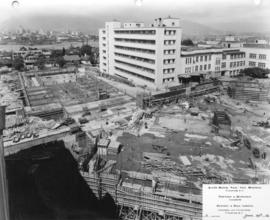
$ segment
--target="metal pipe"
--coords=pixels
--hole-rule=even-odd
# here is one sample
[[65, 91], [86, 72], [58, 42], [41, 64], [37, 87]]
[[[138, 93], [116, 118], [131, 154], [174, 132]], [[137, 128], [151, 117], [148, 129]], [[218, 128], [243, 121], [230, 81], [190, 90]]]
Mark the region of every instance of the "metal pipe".
[[0, 106], [0, 219], [3, 220], [9, 220], [9, 206], [8, 193], [8, 189], [5, 164], [4, 154], [3, 135], [3, 131], [5, 127], [5, 106]]

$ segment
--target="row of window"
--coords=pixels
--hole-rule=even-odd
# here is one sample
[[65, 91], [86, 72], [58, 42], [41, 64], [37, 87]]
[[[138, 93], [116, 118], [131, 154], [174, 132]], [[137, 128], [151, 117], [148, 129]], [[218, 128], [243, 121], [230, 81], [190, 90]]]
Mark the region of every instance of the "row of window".
[[232, 54], [230, 55], [230, 59], [234, 59], [245, 58], [245, 53], [240, 53], [242, 54]]
[[258, 63], [258, 67], [263, 68], [267, 67], [266, 66], [266, 64], [264, 63]]
[[226, 68], [226, 62], [222, 62], [221, 67], [222, 68]]
[[266, 55], [264, 54], [259, 54], [259, 59], [263, 59], [266, 60]]
[[163, 74], [169, 74], [174, 73], [175, 69], [176, 68], [169, 68], [167, 69], [163, 69]]
[[191, 73], [191, 67], [187, 67], [186, 69], [185, 67], [185, 73]]
[[[239, 53], [237, 54], [232, 54], [230, 55], [230, 59], [234, 59], [245, 58], [245, 53]], [[227, 58], [227, 54], [223, 54], [222, 57], [223, 60]]]
[[169, 77], [171, 78], [165, 78], [163, 79], [163, 83], [170, 82], [171, 81], [172, 82], [176, 79], [173, 77]]
[[170, 49], [172, 50], [164, 50], [164, 54], [167, 55], [174, 55], [176, 50], [174, 49]]
[[154, 30], [115, 30], [114, 32], [117, 34], [136, 34], [151, 35], [155, 35], [156, 33], [156, 31]]
[[[249, 54], [249, 58], [254, 59], [256, 59], [257, 58], [257, 54], [251, 53]], [[258, 58], [259, 56], [259, 60], [260, 59], [266, 60], [266, 55], [264, 54], [259, 54]]]
[[155, 54], [155, 50], [146, 49], [136, 48], [131, 47], [119, 46], [116, 45], [115, 48], [118, 49], [126, 50], [131, 51], [140, 52], [150, 54]]
[[[211, 68], [211, 64], [206, 64], [204, 65], [198, 65], [200, 66], [196, 65], [195, 67], [195, 71], [204, 71], [202, 70], [206, 71], [204, 70], [210, 70]], [[185, 69], [185, 73], [191, 73], [191, 69], [192, 71], [191, 67], [186, 67]]]
[[245, 61], [238, 61], [236, 62], [230, 62], [230, 66], [231, 68], [234, 67], [245, 66]]
[[192, 58], [194, 57], [187, 57], [186, 60], [186, 64], [189, 64], [197, 62], [207, 61], [211, 61], [211, 55], [205, 55], [203, 56], [196, 56], [193, 60]]
[[205, 65], [201, 65], [198, 67], [199, 66], [195, 66], [195, 71], [198, 71], [198, 68], [201, 72], [203, 70], [207, 70], [207, 66], [208, 66], [208, 70], [212, 69], [211, 68], [211, 64], [207, 64], [209, 65], [206, 64]]
[[155, 40], [149, 40], [135, 39], [129, 39], [119, 38], [115, 38], [115, 41], [118, 42], [129, 42], [133, 43], [148, 44], [155, 44]]
[[192, 62], [192, 57], [187, 57], [186, 60], [186, 64], [191, 64]]
[[[250, 61], [249, 62], [249, 66], [251, 67], [255, 67], [256, 66], [256, 62]], [[259, 61], [258, 66], [258, 67], [263, 68], [267, 67], [266, 66], [266, 64], [264, 63], [260, 63]]]
[[255, 67], [256, 66], [256, 62], [250, 61], [249, 62], [249, 66], [253, 67], [254, 66]]
[[13, 52], [13, 56], [20, 56], [28, 54], [31, 55], [37, 55], [44, 54], [42, 51], [38, 50], [34, 51], [25, 51]]
[[166, 35], [175, 35], [176, 34], [176, 30], [165, 30], [164, 33]]
[[174, 45], [176, 41], [177, 40], [164, 40], [164, 45]]
[[235, 76], [239, 74], [240, 73], [240, 69], [236, 70], [234, 70], [229, 72], [230, 76]]
[[154, 70], [149, 68], [140, 66], [138, 65], [125, 62], [115, 59], [115, 62], [121, 64], [125, 65], [126, 66], [132, 67], [140, 70], [148, 72], [152, 74], [156, 73], [155, 72]]
[[27, 57], [23, 60], [28, 61], [33, 61], [37, 60], [37, 57], [30, 56], [28, 57]]
[[153, 81], [155, 80], [149, 77], [146, 77], [146, 76], [135, 73], [131, 71], [126, 70], [118, 67], [115, 67], [115, 69], [121, 72], [134, 76], [138, 78], [140, 78], [147, 81], [151, 82], [155, 82]]
[[[151, 35], [155, 35], [156, 33], [156, 31], [154, 30], [115, 30], [115, 32], [114, 30], [115, 34], [136, 34]], [[164, 30], [164, 35], [174, 35], [176, 34], [176, 30]]]
[[153, 64], [155, 63], [155, 60], [151, 59], [144, 58], [130, 55], [128, 55], [120, 53], [115, 53], [115, 55], [119, 57], [123, 57], [131, 59], [140, 61]]
[[162, 63], [167, 64], [174, 64], [175, 63], [175, 59], [166, 59], [162, 61], [164, 62]]

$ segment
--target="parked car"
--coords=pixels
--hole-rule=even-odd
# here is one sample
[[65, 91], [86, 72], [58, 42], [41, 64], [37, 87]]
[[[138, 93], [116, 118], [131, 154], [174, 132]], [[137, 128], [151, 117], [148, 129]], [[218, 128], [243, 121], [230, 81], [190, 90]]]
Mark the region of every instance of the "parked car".
[[23, 133], [22, 132], [20, 139], [22, 140], [26, 138], [26, 135]]
[[33, 134], [34, 139], [35, 138], [39, 137], [39, 133], [35, 132]]
[[79, 122], [80, 124], [84, 124], [88, 122], [89, 122], [89, 120], [85, 118], [79, 118]]
[[21, 139], [21, 135], [19, 134], [17, 135], [13, 138], [13, 142], [16, 143], [20, 141]]
[[31, 138], [33, 135], [33, 133], [31, 132], [27, 132], [26, 134], [26, 138]]

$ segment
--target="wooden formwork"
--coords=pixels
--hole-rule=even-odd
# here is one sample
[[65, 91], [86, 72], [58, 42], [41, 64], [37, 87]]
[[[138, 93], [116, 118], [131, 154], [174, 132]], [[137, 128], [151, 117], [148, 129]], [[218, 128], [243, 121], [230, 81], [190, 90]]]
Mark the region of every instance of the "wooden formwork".
[[200, 219], [202, 214], [202, 205], [194, 202], [190, 200], [190, 201], [179, 200], [162, 196], [135, 190], [131, 188], [121, 186], [121, 182], [120, 175], [106, 174], [98, 174], [94, 173], [92, 174], [81, 172], [82, 175], [91, 189], [92, 189], [97, 198], [101, 198], [109, 193], [114, 200], [119, 209], [119, 219], [150, 220], [154, 219], [171, 220], [190, 219], [191, 216], [193, 220], [194, 219]]

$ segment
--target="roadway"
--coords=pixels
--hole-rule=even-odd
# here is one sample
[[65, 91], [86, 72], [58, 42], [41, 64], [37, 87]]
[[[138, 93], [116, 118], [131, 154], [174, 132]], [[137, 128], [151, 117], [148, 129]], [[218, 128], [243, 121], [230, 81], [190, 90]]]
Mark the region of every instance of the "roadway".
[[65, 127], [60, 129], [50, 131], [42, 132], [39, 133], [39, 137], [35, 138], [34, 137], [28, 138], [23, 139], [16, 143], [13, 142], [13, 140], [9, 140], [4, 142], [4, 156], [8, 156], [16, 153], [22, 150], [28, 149], [30, 148], [38, 145], [47, 143], [61, 139], [62, 139], [70, 133], [70, 129], [69, 127]]

